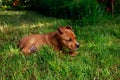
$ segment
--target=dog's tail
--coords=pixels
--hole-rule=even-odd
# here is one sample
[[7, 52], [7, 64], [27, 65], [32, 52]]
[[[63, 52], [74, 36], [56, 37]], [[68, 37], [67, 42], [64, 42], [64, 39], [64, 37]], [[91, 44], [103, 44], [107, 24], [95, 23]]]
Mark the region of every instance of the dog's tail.
[[22, 46], [20, 41], [17, 43], [17, 47], [21, 50], [25, 47], [23, 46]]

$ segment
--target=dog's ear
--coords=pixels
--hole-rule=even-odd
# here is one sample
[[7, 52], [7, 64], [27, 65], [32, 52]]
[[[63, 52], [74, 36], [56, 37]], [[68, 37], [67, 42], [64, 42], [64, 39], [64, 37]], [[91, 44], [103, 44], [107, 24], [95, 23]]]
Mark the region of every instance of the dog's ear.
[[62, 27], [59, 27], [58, 30], [59, 33], [62, 34], [63, 34], [63, 32]]
[[68, 29], [72, 30], [72, 27], [68, 25], [67, 24], [66, 29]]

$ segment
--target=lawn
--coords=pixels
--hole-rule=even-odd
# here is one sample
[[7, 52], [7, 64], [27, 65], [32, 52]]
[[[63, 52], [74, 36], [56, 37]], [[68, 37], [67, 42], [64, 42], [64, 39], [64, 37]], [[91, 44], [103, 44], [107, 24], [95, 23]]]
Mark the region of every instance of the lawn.
[[[73, 24], [70, 20], [60, 19], [50, 17], [46, 17], [37, 13], [29, 11], [0, 11], [0, 80], [119, 80], [120, 78], [120, 23], [119, 18], [117, 18], [118, 20], [114, 19], [110, 22], [106, 22], [101, 24], [90, 26], [92, 25], [86, 26], [81, 26]], [[23, 55], [17, 47], [18, 42], [23, 36], [28, 35], [34, 33], [47, 33], [53, 31], [54, 31], [60, 26], [64, 26], [67, 25], [72, 25], [72, 27], [77, 37], [77, 39], [81, 46], [79, 50], [78, 49], [79, 54], [77, 56], [73, 57], [72, 57], [67, 54], [61, 54], [57, 52], [56, 52], [51, 48], [48, 46], [44, 47], [39, 51], [32, 55], [27, 56]]]

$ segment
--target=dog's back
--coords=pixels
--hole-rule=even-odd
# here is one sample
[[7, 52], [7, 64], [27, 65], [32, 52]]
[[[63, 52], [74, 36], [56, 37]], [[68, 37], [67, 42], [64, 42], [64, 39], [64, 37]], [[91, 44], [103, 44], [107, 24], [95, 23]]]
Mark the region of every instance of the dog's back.
[[58, 29], [57, 31], [46, 34], [34, 34], [27, 36], [23, 37], [20, 41], [18, 45], [21, 50], [26, 54], [28, 54], [32, 52], [37, 51], [41, 46], [46, 45], [52, 46], [54, 49], [60, 51], [58, 50], [62, 50], [62, 48], [67, 48], [71, 51], [72, 51], [72, 53], [71, 52], [69, 53], [71, 54], [73, 54], [75, 50], [77, 50], [79, 47], [79, 45], [77, 41], [76, 42], [76, 37], [71, 27], [69, 26], [65, 26], [67, 27], [62, 27], [58, 28]]

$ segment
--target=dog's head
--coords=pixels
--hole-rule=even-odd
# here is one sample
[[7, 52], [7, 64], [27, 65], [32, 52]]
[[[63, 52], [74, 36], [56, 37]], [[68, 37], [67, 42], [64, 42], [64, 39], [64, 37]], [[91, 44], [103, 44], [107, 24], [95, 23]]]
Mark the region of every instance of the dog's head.
[[77, 50], [78, 49], [80, 45], [79, 44], [76, 40], [76, 37], [71, 27], [72, 26], [67, 26], [63, 27], [59, 27], [58, 30], [58, 34], [60, 42], [61, 45], [69, 49], [70, 50]]

